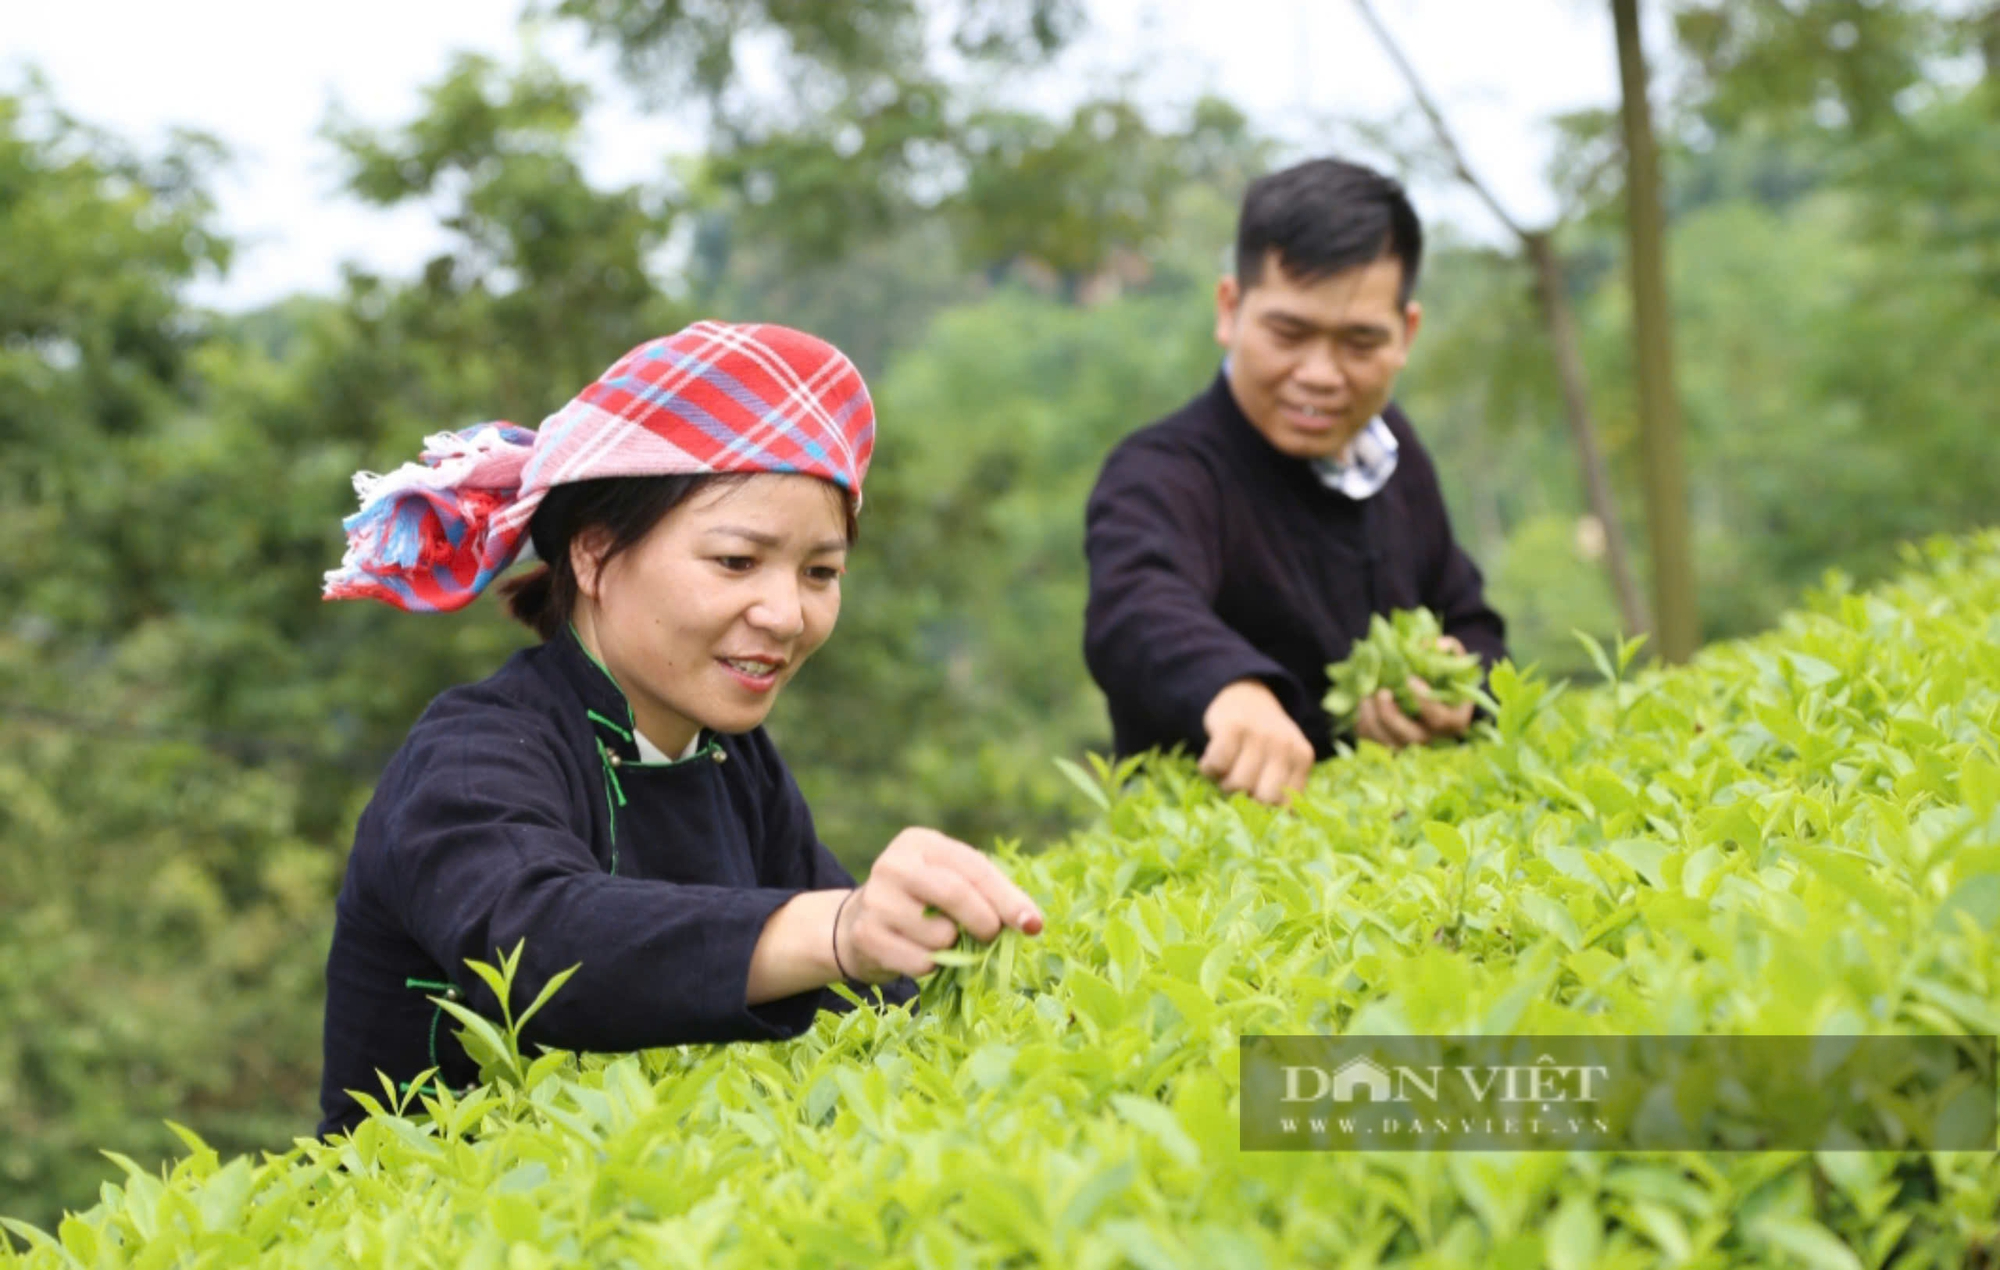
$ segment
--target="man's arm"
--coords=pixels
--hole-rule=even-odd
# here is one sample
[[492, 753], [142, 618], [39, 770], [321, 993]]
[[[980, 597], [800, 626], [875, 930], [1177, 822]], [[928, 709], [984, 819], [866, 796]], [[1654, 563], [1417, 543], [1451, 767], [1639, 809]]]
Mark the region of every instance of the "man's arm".
[[[1503, 619], [1484, 602], [1481, 576], [1476, 566], [1451, 538], [1441, 498], [1437, 504], [1438, 527], [1443, 539], [1442, 559], [1424, 590], [1421, 603], [1439, 616], [1445, 646], [1478, 655], [1487, 670], [1506, 657]], [[1355, 735], [1396, 748], [1424, 744], [1447, 737], [1464, 737], [1477, 714], [1473, 702], [1450, 708], [1435, 701], [1422, 681], [1412, 681], [1411, 688], [1421, 700], [1421, 709], [1414, 717], [1403, 713], [1386, 687], [1360, 704]]]
[[[1420, 603], [1437, 615], [1447, 643], [1478, 656], [1488, 669], [1506, 656], [1504, 619], [1485, 602], [1481, 572], [1456, 541], [1433, 462], [1399, 411], [1393, 409], [1384, 415], [1397, 432], [1407, 476], [1406, 496], [1412, 538], [1419, 548], [1416, 559]], [[1426, 689], [1412, 685], [1424, 702], [1416, 717], [1403, 714], [1386, 688], [1361, 704], [1356, 735], [1398, 748], [1465, 734], [1474, 718], [1473, 706], [1445, 707], [1430, 699]]]
[[1286, 671], [1221, 620], [1214, 609], [1222, 578], [1220, 494], [1212, 475], [1197, 465], [1127, 444], [1109, 458], [1086, 510], [1086, 548], [1091, 578], [1084, 651], [1091, 672], [1118, 714], [1143, 718], [1202, 758], [1201, 769], [1228, 790], [1247, 792], [1268, 803], [1281, 800], [1286, 789], [1301, 788], [1313, 758], [1312, 748], [1278, 696], [1302, 691]]
[[1087, 504], [1085, 545], [1090, 577], [1084, 652], [1091, 674], [1119, 712], [1149, 719], [1199, 753], [1205, 743], [1202, 715], [1222, 688], [1241, 679], [1287, 680], [1286, 671], [1221, 620], [1214, 610], [1222, 579], [1221, 502], [1213, 476], [1195, 464], [1128, 444], [1111, 455]]
[[1485, 600], [1482, 573], [1456, 540], [1437, 474], [1429, 454], [1397, 411], [1402, 428], [1398, 430], [1404, 460], [1412, 468], [1407, 497], [1418, 543], [1423, 547], [1417, 558], [1421, 604], [1435, 613], [1445, 634], [1458, 640], [1464, 650], [1477, 655], [1488, 668], [1507, 656], [1504, 620]]
[[1465, 650], [1479, 656], [1488, 669], [1507, 656], [1504, 620], [1485, 600], [1481, 573], [1471, 559], [1450, 537], [1449, 526], [1445, 523], [1445, 557], [1424, 603], [1438, 615], [1443, 632], [1457, 639]]

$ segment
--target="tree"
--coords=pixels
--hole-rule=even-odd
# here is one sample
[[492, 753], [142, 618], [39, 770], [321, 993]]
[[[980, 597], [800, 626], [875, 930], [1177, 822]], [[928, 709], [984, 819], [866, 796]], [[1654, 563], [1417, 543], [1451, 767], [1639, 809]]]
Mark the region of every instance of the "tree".
[[[913, 0], [849, 0], [837, 5], [800, 0], [555, 0], [551, 12], [579, 23], [593, 39], [616, 47], [624, 69], [658, 105], [700, 104], [714, 127], [719, 148], [796, 127], [843, 97], [880, 96], [895, 85], [944, 85], [943, 60], [1007, 68], [1050, 56], [1074, 38], [1085, 21], [1080, 0], [949, 0], [935, 5]], [[752, 47], [775, 58], [777, 92], [760, 94], [750, 85], [741, 64]], [[933, 47], [932, 27], [944, 33], [943, 47]]]
[[[1242, 184], [1266, 149], [1233, 105], [1202, 98], [1168, 128], [1155, 127], [1130, 101], [1112, 97], [1085, 101], [1063, 120], [1004, 108], [947, 112], [939, 104], [897, 106], [899, 123], [834, 114], [799, 132], [711, 160], [711, 172], [734, 196], [732, 223], [740, 237], [774, 246], [800, 271], [823, 267], [862, 245], [918, 232], [931, 223], [947, 227], [963, 268], [996, 279], [1018, 266], [1052, 275], [1064, 297], [1075, 300], [1086, 281], [1121, 259], [1149, 259], [1170, 221], [1174, 194], [1194, 182]], [[866, 138], [845, 154], [842, 136]]]
[[[1085, 101], [1063, 119], [1015, 106], [979, 82], [1054, 55], [1083, 28], [1083, 7], [1074, 0], [955, 0], [925, 6], [913, 0], [870, 0], [839, 6], [766, 3], [762, 0], [563, 0], [553, 10], [614, 47], [646, 97], [663, 105], [698, 104], [710, 128], [703, 183], [726, 199], [728, 242], [780, 248], [794, 270], [824, 268], [855, 250], [944, 222], [967, 268], [997, 276], [1014, 263], [1049, 272], [1069, 297], [1116, 259], [1142, 253], [1167, 223], [1169, 196], [1215, 154], [1240, 149], [1248, 128], [1239, 111], [1217, 100], [1198, 102], [1183, 129], [1156, 130], [1133, 101], [1116, 93]], [[779, 90], [757, 92], [742, 64], [753, 46], [777, 59]]]
[[1631, 567], [1623, 524], [1592, 416], [1584, 363], [1579, 350], [1577, 323], [1571, 307], [1562, 264], [1554, 246], [1555, 227], [1529, 231], [1512, 218], [1470, 167], [1435, 103], [1368, 0], [1355, 0], [1356, 6], [1404, 78], [1446, 152], [1455, 176], [1470, 187], [1517, 240], [1533, 275], [1538, 306], [1557, 372], [1587, 503], [1605, 533], [1605, 568], [1616, 597], [1627, 636], [1649, 633], [1652, 624]]
[[71, 118], [33, 84], [0, 100], [0, 409], [0, 609], [0, 1019], [0, 1167], [7, 1214], [51, 1223], [117, 1173], [98, 1152], [109, 1141], [138, 1156], [164, 1156], [175, 1142], [163, 1118], [194, 1125], [223, 1151], [278, 1144], [300, 1130], [318, 1035], [314, 992], [334, 856], [294, 836], [295, 770], [252, 737], [211, 730], [179, 715], [189, 642], [212, 628], [203, 609], [236, 596], [188, 581], [233, 554], [235, 534], [190, 531], [206, 508], [182, 478], [207, 463], [228, 477], [203, 491], [240, 512], [285, 487], [236, 471], [194, 415], [219, 347], [218, 326], [185, 306], [186, 283], [226, 262], [230, 246], [215, 227], [207, 181], [222, 152], [209, 140], [183, 135], [146, 157]]
[[[650, 263], [684, 209], [672, 189], [637, 186], [598, 191], [585, 180], [578, 151], [589, 91], [535, 56], [509, 73], [487, 58], [462, 54], [425, 93], [423, 114], [403, 128], [382, 134], [335, 121], [325, 129], [347, 163], [350, 192], [373, 204], [436, 203], [451, 247], [428, 263], [417, 283], [393, 302], [411, 337], [437, 344], [455, 358], [448, 372], [475, 408], [519, 414], [552, 408], [626, 349], [683, 316], [651, 275]], [[350, 297], [359, 306], [381, 283], [356, 276]]]
[[1977, 19], [1968, 16], [1956, 22], [1934, 7], [1902, 0], [1685, 0], [1674, 10], [1675, 43], [1697, 71], [1688, 81], [1693, 105], [1709, 128], [1728, 133], [1757, 121], [1851, 136], [1893, 126], [1901, 112], [1897, 98], [1927, 79], [1927, 68], [1957, 37], [1960, 24], [1977, 39]]
[[1656, 648], [1668, 663], [1686, 662], [1700, 642], [1700, 619], [1691, 552], [1678, 397], [1674, 380], [1671, 323], [1665, 271], [1665, 230], [1658, 157], [1652, 124], [1648, 77], [1640, 39], [1637, 0], [1612, 0], [1620, 70], [1623, 131], [1625, 140], [1628, 243], [1633, 303], [1633, 337], [1638, 380], [1645, 493], [1653, 572], [1654, 615], [1659, 635]]
[[194, 360], [206, 331], [180, 307], [180, 289], [191, 279], [227, 264], [229, 245], [213, 228], [206, 179], [220, 157], [219, 146], [200, 136], [178, 133], [164, 154], [147, 160], [62, 112], [41, 87], [31, 83], [24, 94], [0, 97], [0, 313], [0, 441], [11, 456], [0, 477], [0, 606], [59, 645], [157, 612], [163, 603], [145, 546], [151, 527], [135, 521], [104, 476], [106, 461], [120, 445], [190, 396]]

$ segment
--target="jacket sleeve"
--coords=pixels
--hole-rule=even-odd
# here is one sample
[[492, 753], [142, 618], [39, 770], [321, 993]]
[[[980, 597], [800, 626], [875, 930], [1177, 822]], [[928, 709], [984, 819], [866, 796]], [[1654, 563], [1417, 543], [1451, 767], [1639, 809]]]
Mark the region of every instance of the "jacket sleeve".
[[579, 831], [578, 782], [566, 776], [558, 741], [498, 729], [484, 733], [443, 735], [410, 750], [397, 806], [387, 826], [391, 877], [406, 930], [482, 1014], [499, 1018], [496, 997], [466, 965], [468, 958], [492, 963], [525, 940], [511, 1005], [524, 1009], [553, 975], [574, 965], [580, 968], [534, 1018], [523, 1039], [564, 1049], [618, 1051], [688, 1043], [787, 1038], [809, 1026], [818, 1001], [811, 992], [756, 1007], [746, 1005], [749, 959], [768, 919], [800, 886], [742, 888], [623, 878], [604, 872]]
[[1482, 573], [1467, 553], [1457, 544], [1436, 472], [1427, 452], [1413, 441], [1405, 443], [1406, 451], [1413, 450], [1419, 469], [1411, 490], [1413, 518], [1421, 528], [1426, 551], [1420, 565], [1422, 604], [1436, 614], [1445, 633], [1456, 637], [1467, 650], [1480, 657], [1488, 670], [1507, 656], [1504, 621], [1484, 598]]
[[[764, 843], [769, 852], [767, 868], [775, 878], [790, 882], [796, 879], [801, 889], [814, 890], [856, 887], [856, 880], [818, 837], [810, 809], [789, 769], [762, 731], [756, 734], [760, 760], [768, 765]], [[917, 995], [917, 984], [905, 976], [879, 986], [887, 1004], [901, 1004]], [[843, 1013], [853, 1006], [829, 988], [812, 993], [818, 1008]], [[872, 1000], [875, 986], [851, 979], [846, 985], [865, 1000]]]
[[1222, 621], [1214, 609], [1222, 584], [1221, 495], [1215, 477], [1198, 463], [1127, 442], [1109, 457], [1086, 508], [1086, 549], [1090, 577], [1084, 652], [1090, 671], [1118, 714], [1151, 719], [1198, 754], [1206, 745], [1202, 716], [1220, 689], [1245, 678], [1263, 679], [1285, 700], [1301, 695], [1288, 672]]

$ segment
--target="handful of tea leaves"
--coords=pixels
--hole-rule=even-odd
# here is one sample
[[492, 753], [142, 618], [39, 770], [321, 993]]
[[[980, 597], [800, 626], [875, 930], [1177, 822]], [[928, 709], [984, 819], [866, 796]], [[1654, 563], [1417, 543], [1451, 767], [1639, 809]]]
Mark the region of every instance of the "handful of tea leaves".
[[931, 953], [937, 968], [919, 987], [919, 1011], [954, 1021], [962, 1027], [971, 1025], [975, 999], [985, 994], [1008, 989], [1012, 986], [1016, 944], [1013, 931], [1003, 928], [991, 943], [984, 943], [962, 929], [954, 948]]
[[1400, 610], [1388, 617], [1373, 615], [1367, 637], [1353, 645], [1347, 659], [1328, 668], [1330, 688], [1323, 701], [1337, 734], [1353, 732], [1361, 702], [1382, 688], [1390, 689], [1400, 710], [1413, 717], [1419, 713], [1421, 702], [1407, 681], [1413, 676], [1425, 682], [1436, 699], [1449, 707], [1483, 700], [1481, 663], [1476, 656], [1439, 646], [1443, 632], [1435, 615], [1427, 609]]

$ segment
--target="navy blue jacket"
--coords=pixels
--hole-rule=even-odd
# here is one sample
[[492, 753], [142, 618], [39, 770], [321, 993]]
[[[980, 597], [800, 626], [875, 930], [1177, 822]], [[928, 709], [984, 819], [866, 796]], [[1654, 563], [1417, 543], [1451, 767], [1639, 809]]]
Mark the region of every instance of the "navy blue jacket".
[[[801, 890], [853, 886], [853, 879], [817, 838], [805, 800], [763, 729], [736, 736], [708, 734], [697, 756], [667, 764], [641, 765], [628, 704], [610, 677], [567, 631], [561, 638], [517, 654], [488, 680], [446, 691], [432, 703], [388, 766], [358, 826], [339, 901], [328, 967], [320, 1134], [348, 1132], [366, 1116], [348, 1090], [382, 1094], [378, 1071], [403, 1084], [435, 1064], [447, 1085], [470, 1084], [478, 1073], [423, 984], [447, 983], [479, 1013], [498, 1019], [498, 1002], [466, 964], [526, 942], [512, 1005], [523, 1009], [553, 974], [582, 965], [528, 1026], [523, 1042], [582, 1051], [622, 1051], [688, 1043], [788, 1038], [808, 1028], [819, 1008], [846, 1008], [824, 988], [751, 1008], [744, 1003], [750, 957], [769, 915]], [[915, 988], [906, 979], [884, 989], [890, 1000], [907, 1000]]]
[[1085, 639], [1086, 662], [1107, 699], [1118, 754], [1181, 745], [1197, 756], [1207, 747], [1201, 716], [1220, 689], [1247, 677], [1267, 683], [1323, 760], [1331, 756], [1334, 737], [1321, 703], [1329, 685], [1326, 673], [1367, 631], [1371, 615], [1422, 606], [1436, 612], [1444, 629], [1489, 666], [1506, 656], [1503, 619], [1484, 601], [1481, 573], [1455, 540], [1431, 459], [1398, 406], [1388, 405], [1381, 416], [1398, 441], [1398, 465], [1384, 489], [1359, 502], [1324, 486], [1308, 462], [1276, 451], [1243, 413], [1222, 374], [1180, 410], [1122, 440], [1107, 459], [1085, 510], [1090, 578]]

